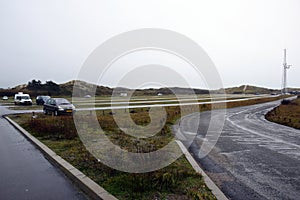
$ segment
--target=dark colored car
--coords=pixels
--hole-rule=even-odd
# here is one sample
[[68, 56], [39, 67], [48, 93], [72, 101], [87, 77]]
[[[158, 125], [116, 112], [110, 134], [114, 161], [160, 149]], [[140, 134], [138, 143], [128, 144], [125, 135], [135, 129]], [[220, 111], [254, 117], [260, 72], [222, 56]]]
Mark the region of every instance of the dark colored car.
[[37, 96], [36, 100], [36, 104], [39, 105], [44, 105], [45, 102], [49, 99], [50, 99], [50, 96]]
[[55, 116], [63, 114], [72, 114], [75, 112], [75, 108], [73, 104], [72, 104], [67, 100], [63, 98], [49, 98], [45, 103], [43, 109], [44, 114], [54, 114]]

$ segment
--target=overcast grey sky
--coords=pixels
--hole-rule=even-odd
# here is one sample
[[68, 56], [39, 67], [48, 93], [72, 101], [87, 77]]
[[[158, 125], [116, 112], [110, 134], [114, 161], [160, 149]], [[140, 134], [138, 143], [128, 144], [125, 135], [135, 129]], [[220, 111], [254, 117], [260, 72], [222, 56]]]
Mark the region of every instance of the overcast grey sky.
[[0, 87], [4, 88], [26, 83], [31, 79], [50, 80], [60, 83], [75, 79], [78, 72], [84, 61], [93, 50], [103, 42], [115, 35], [131, 30], [143, 28], [160, 28], [172, 30], [185, 35], [198, 43], [208, 54], [214, 62], [221, 76], [226, 87], [247, 84], [276, 88], [281, 88], [283, 48], [288, 48], [288, 62], [293, 65], [288, 74], [288, 86], [300, 87], [300, 0], [188, 0], [184, 1], [168, 0], [130, 0], [126, 1], [106, 0], [71, 0], [67, 1], [57, 0], [0, 0], [0, 66], [1, 72]]

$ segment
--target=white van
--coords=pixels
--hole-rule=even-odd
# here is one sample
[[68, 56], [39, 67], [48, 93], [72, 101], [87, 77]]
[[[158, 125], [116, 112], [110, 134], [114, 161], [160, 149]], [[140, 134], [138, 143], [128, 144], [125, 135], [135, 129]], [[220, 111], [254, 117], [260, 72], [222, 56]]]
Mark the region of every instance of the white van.
[[29, 94], [25, 94], [22, 92], [17, 93], [19, 94], [15, 94], [14, 101], [15, 105], [19, 104], [22, 105], [32, 105], [32, 101]]

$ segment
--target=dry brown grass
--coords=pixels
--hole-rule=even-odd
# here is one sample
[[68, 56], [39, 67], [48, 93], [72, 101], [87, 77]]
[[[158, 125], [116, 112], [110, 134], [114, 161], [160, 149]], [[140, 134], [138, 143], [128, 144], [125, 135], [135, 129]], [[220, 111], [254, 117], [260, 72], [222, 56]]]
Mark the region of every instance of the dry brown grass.
[[300, 129], [300, 98], [294, 100], [292, 101], [284, 103], [286, 104], [281, 104], [281, 105], [275, 108], [266, 114], [266, 119], [273, 122], [288, 126], [298, 129]]

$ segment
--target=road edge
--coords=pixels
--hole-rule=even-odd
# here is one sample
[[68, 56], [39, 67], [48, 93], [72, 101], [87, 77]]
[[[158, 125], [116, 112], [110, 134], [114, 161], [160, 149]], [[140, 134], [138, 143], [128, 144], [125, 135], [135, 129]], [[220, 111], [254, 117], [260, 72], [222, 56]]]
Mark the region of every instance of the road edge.
[[95, 182], [85, 175], [80, 171], [65, 160], [58, 155], [53, 151], [37, 139], [24, 129], [18, 124], [7, 116], [2, 116], [13, 126], [32, 143], [45, 155], [48, 160], [59, 167], [64, 173], [68, 177], [83, 191], [91, 198], [97, 200], [117, 200], [117, 198], [115, 197], [100, 186]]
[[228, 199], [225, 195], [219, 188], [209, 177], [204, 171], [198, 164], [191, 154], [189, 152], [182, 142], [178, 140], [175, 140], [183, 153], [188, 161], [196, 172], [202, 175], [203, 178], [205, 183], [207, 186], [212, 192], [218, 200], [228, 200]]

